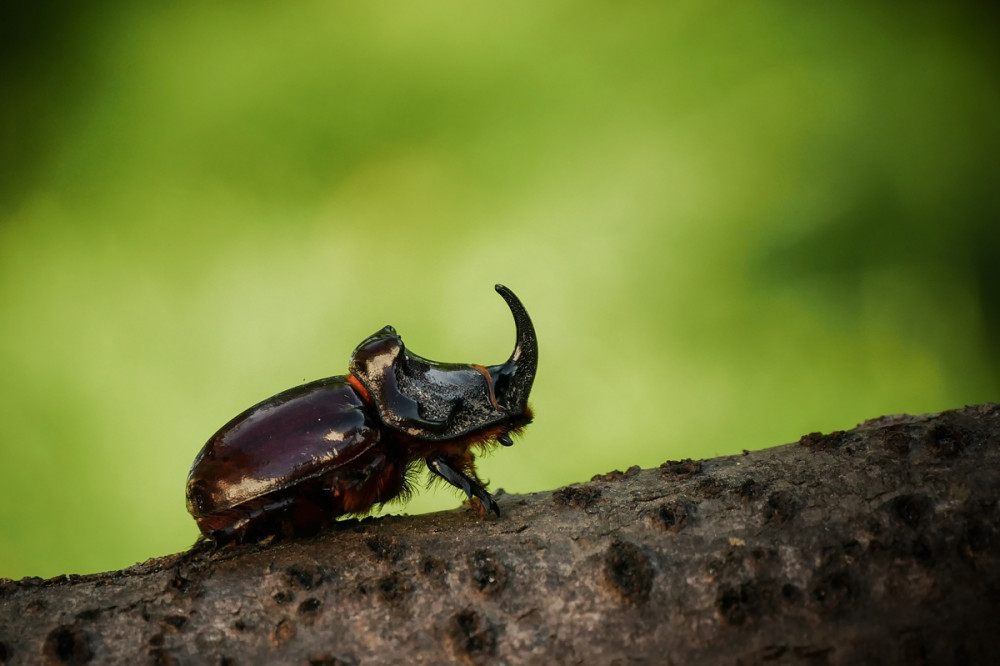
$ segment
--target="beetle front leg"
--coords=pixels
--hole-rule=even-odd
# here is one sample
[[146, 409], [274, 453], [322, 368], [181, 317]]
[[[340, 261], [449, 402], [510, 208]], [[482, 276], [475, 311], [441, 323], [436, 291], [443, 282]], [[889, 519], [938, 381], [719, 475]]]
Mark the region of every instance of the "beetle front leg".
[[488, 491], [475, 480], [458, 469], [447, 459], [441, 456], [426, 459], [427, 466], [433, 472], [450, 484], [464, 491], [469, 498], [475, 497], [479, 499], [487, 509], [500, 516], [500, 509]]

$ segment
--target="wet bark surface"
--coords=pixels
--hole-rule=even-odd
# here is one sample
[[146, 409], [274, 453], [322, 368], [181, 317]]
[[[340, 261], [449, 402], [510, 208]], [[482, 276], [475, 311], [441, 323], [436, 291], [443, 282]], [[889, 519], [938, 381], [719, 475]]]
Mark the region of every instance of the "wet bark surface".
[[481, 518], [468, 510], [350, 522], [311, 539], [188, 552], [151, 560], [122, 571], [47, 580], [0, 581], [0, 664], [373, 664], [377, 663], [560, 664], [921, 664], [1000, 663], [1000, 407], [985, 405], [935, 415], [882, 417], [850, 431], [807, 435], [796, 444], [702, 461], [668, 461], [657, 469], [616, 471], [552, 492], [498, 497], [503, 516]]

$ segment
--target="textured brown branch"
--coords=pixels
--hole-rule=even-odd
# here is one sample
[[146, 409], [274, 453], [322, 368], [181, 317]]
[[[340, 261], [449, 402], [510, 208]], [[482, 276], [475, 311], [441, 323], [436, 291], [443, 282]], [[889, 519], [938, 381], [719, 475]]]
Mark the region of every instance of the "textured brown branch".
[[352, 523], [313, 539], [181, 554], [149, 561], [120, 572], [55, 579], [0, 582], [0, 663], [257, 664], [491, 663], [682, 664], [923, 664], [1000, 663], [1000, 407], [987, 405], [934, 415], [878, 418], [848, 432], [808, 435], [796, 444], [699, 462], [669, 462], [657, 469], [610, 473], [557, 491], [499, 498], [503, 517], [482, 519], [464, 510], [414, 517], [391, 517]]

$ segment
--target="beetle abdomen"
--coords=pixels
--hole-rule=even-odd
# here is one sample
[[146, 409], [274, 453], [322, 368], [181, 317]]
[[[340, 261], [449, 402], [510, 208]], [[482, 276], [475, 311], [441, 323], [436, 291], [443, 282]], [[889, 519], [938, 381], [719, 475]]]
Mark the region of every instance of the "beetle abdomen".
[[187, 500], [189, 512], [197, 519], [227, 511], [277, 493], [291, 486], [306, 488], [311, 482], [335, 473], [349, 463], [369, 452], [380, 442], [379, 428], [373, 426], [360, 398], [343, 375], [319, 380], [282, 392], [248, 409], [230, 421], [209, 440], [196, 458], [187, 482]]
[[376, 503], [387, 501], [398, 495], [405, 487], [405, 470], [389, 457], [382, 446], [375, 446], [353, 459], [350, 467], [340, 467], [294, 485], [249, 500], [238, 505], [196, 518], [200, 531], [220, 545], [233, 541], [255, 541], [271, 535], [287, 536], [312, 534], [331, 523], [336, 518], [348, 513], [365, 513]]

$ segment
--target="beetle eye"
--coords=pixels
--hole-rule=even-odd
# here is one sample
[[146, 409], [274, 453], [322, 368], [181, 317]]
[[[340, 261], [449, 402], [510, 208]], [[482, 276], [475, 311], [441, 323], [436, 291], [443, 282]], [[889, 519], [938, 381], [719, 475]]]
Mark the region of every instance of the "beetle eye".
[[396, 331], [393, 326], [389, 325], [387, 325], [381, 330], [385, 333], [392, 335], [396, 335]]

